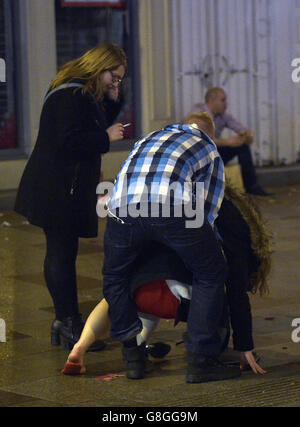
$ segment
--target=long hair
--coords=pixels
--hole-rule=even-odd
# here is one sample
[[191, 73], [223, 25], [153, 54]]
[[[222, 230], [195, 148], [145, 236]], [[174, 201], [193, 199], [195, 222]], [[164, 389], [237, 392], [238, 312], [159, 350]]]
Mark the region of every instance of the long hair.
[[243, 218], [249, 226], [251, 238], [251, 246], [254, 253], [259, 261], [259, 266], [257, 270], [253, 272], [250, 278], [250, 292], [254, 295], [258, 290], [261, 295], [268, 294], [269, 292], [268, 282], [267, 282], [271, 269], [271, 255], [273, 251], [272, 246], [272, 235], [268, 229], [263, 219], [259, 208], [252, 197], [240, 192], [237, 188], [234, 187], [230, 180], [226, 180], [225, 191], [225, 197], [231, 201], [239, 210]]
[[70, 61], [63, 65], [53, 80], [50, 85], [50, 90], [55, 88], [63, 83], [66, 83], [74, 79], [80, 79], [85, 81], [84, 86], [81, 90], [83, 94], [90, 91], [97, 101], [101, 101], [103, 98], [103, 88], [99, 77], [102, 72], [115, 69], [122, 65], [127, 69], [127, 60], [125, 52], [118, 45], [111, 43], [105, 43], [89, 50], [79, 58]]

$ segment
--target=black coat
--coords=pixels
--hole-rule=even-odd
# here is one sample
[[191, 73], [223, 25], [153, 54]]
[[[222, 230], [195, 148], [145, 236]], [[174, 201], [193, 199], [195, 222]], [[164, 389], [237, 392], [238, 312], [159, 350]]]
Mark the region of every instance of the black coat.
[[95, 102], [90, 94], [82, 94], [80, 88], [69, 87], [57, 91], [49, 96], [42, 109], [38, 136], [35, 147], [28, 162], [21, 180], [16, 200], [15, 210], [19, 213], [28, 218], [29, 222], [43, 228], [61, 229], [65, 231], [69, 230], [81, 237], [93, 237], [97, 236], [96, 188], [100, 178], [101, 155], [109, 150], [109, 138], [105, 129], [110, 126], [121, 107], [117, 104], [112, 105], [107, 102], [107, 110], [105, 110], [105, 101], [101, 104]]

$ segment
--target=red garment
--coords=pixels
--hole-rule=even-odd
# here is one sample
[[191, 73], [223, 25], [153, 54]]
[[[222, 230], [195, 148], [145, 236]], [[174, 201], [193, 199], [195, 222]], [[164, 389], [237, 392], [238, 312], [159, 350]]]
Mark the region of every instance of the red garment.
[[165, 280], [159, 280], [144, 285], [139, 288], [138, 289], [135, 296], [135, 300], [139, 311], [143, 313], [151, 314], [160, 318], [169, 319], [175, 319], [177, 324], [177, 310], [180, 302], [170, 290]]

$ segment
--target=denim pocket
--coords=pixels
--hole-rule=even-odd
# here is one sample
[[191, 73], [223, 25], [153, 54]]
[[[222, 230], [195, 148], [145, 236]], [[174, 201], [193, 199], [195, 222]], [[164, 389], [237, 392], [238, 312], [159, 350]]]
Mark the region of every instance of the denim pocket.
[[200, 228], [186, 228], [186, 221], [183, 217], [175, 222], [170, 221], [165, 223], [164, 227], [161, 230], [162, 235], [167, 242], [171, 243], [172, 247], [190, 246], [203, 244], [205, 240], [204, 236], [205, 232], [204, 228], [198, 229]]
[[133, 224], [129, 223], [121, 223], [114, 219], [108, 217], [107, 222], [107, 226], [105, 236], [106, 244], [113, 247], [120, 248], [126, 248], [132, 246], [133, 236]]

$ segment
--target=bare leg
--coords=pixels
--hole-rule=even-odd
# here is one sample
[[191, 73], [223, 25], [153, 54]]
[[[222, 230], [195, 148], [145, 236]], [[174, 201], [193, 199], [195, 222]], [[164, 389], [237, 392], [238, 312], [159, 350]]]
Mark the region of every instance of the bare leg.
[[78, 342], [74, 346], [68, 358], [68, 362], [77, 363], [83, 365], [83, 358], [86, 352], [91, 345], [97, 340], [107, 338], [109, 335], [109, 331], [110, 323], [108, 315], [108, 305], [105, 299], [103, 298], [100, 303], [96, 306], [89, 316], [86, 322], [80, 338]]
[[[84, 356], [90, 346], [97, 340], [106, 338], [109, 336], [110, 322], [108, 314], [108, 304], [104, 297], [90, 314], [86, 322], [80, 338], [78, 342], [74, 346], [68, 357], [65, 367], [66, 371], [62, 373], [69, 373], [66, 365], [71, 364], [81, 365], [76, 368], [76, 373], [82, 374], [86, 372], [86, 369], [83, 362]], [[140, 313], [141, 318], [143, 325], [143, 329], [139, 335], [138, 333], [137, 339], [138, 345], [145, 341], [147, 342], [148, 338], [156, 327], [159, 321], [158, 317]]]

